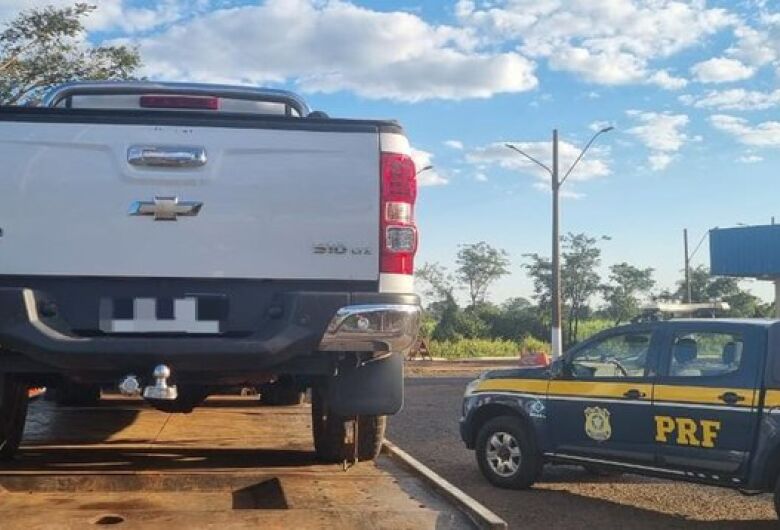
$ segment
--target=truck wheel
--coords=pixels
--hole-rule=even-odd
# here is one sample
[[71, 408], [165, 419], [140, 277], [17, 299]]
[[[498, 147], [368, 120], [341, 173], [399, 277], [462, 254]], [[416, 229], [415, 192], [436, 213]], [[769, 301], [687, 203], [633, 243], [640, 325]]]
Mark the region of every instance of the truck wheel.
[[780, 477], [778, 477], [775, 487], [774, 492], [774, 505], [777, 517], [780, 519]]
[[[355, 419], [329, 414], [325, 397], [320, 389], [312, 388], [312, 428], [315, 450], [318, 459], [331, 464], [354, 459], [355, 449], [352, 441], [347, 439], [352, 435]], [[367, 461], [375, 459], [380, 452], [386, 427], [386, 416], [358, 416], [357, 420], [358, 424], [358, 436], [357, 457], [359, 461]]]
[[28, 406], [28, 391], [27, 386], [6, 376], [0, 375], [0, 461], [11, 459], [20, 445], [24, 429]]
[[71, 381], [63, 380], [56, 388], [54, 392], [55, 400], [58, 405], [65, 406], [94, 406], [99, 402], [101, 394], [101, 390], [99, 385], [93, 385], [77, 383]]
[[302, 403], [305, 397], [305, 392], [302, 392], [300, 388], [292, 378], [282, 377], [277, 381], [261, 385], [260, 389], [260, 402], [265, 405], [272, 406], [285, 406], [298, 405]]
[[527, 489], [535, 482], [541, 471], [543, 461], [532, 436], [517, 418], [510, 416], [500, 416], [490, 420], [479, 430], [476, 445], [476, 454], [477, 462], [483, 474], [491, 484], [502, 488], [513, 489]]

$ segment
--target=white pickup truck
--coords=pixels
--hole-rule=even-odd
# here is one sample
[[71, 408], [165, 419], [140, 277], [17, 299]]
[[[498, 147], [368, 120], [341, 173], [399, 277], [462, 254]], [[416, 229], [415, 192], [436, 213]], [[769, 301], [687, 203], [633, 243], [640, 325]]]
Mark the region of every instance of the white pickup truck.
[[21, 440], [26, 412], [28, 386], [48, 386], [70, 396], [93, 397], [109, 384], [128, 395], [140, 395], [162, 411], [186, 412], [223, 387], [257, 386], [270, 403], [295, 403], [307, 388], [312, 389], [313, 433], [318, 456], [327, 461], [374, 458], [382, 441], [386, 415], [399, 411], [403, 400], [403, 352], [411, 346], [419, 327], [419, 299], [413, 294], [412, 275], [418, 235], [414, 219], [417, 177], [408, 142], [397, 122], [336, 119], [311, 111], [301, 98], [290, 92], [229, 86], [135, 82], [73, 83], [52, 89], [41, 107], [0, 107], [0, 458], [12, 457]]

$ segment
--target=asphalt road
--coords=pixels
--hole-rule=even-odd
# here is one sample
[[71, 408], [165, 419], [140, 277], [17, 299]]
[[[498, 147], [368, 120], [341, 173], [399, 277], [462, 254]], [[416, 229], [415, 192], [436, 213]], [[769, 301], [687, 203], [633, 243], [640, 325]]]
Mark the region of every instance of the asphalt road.
[[579, 467], [547, 466], [540, 482], [529, 491], [511, 491], [494, 488], [484, 480], [478, 469], [472, 452], [465, 449], [459, 436], [457, 423], [463, 389], [470, 378], [440, 377], [407, 377], [406, 382], [406, 399], [404, 411], [390, 419], [388, 437], [417, 458], [509, 522], [511, 528], [536, 529], [615, 528], [660, 529], [676, 528], [695, 529], [760, 529], [779, 528], [769, 495], [749, 497], [727, 490], [627, 475], [608, 477], [592, 477]]

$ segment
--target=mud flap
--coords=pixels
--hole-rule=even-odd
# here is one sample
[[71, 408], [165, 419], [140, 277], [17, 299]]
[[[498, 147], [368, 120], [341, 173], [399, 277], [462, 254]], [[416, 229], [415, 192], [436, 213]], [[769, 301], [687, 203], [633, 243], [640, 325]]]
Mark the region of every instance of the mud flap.
[[328, 398], [328, 407], [331, 412], [341, 416], [382, 415], [389, 415], [397, 413], [403, 407], [403, 354], [395, 353], [386, 358], [368, 363], [358, 367], [351, 367], [341, 368], [338, 376], [331, 378], [327, 386]]

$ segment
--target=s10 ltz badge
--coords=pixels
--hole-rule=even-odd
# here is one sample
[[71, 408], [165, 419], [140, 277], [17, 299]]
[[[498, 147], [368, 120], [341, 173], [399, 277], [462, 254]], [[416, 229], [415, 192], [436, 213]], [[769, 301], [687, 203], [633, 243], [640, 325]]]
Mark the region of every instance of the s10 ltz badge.
[[592, 439], [598, 441], [605, 441], [610, 439], [612, 432], [610, 422], [610, 413], [608, 409], [597, 407], [589, 407], [584, 409], [585, 419], [585, 433]]

